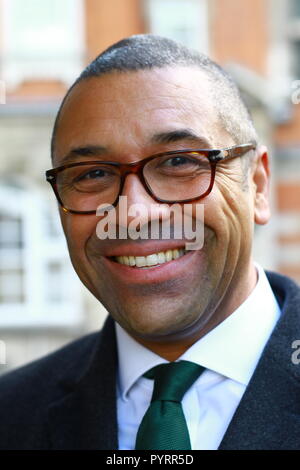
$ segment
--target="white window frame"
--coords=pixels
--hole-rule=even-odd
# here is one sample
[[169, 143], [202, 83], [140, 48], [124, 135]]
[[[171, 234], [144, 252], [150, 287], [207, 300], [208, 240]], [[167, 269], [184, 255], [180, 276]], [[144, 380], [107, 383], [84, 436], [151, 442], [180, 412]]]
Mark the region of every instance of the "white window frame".
[[[2, 37], [0, 38], [2, 53], [2, 72], [3, 78], [7, 85], [7, 89], [11, 89], [17, 86], [24, 80], [59, 80], [67, 85], [71, 84], [80, 72], [83, 64], [85, 43], [84, 34], [84, 5], [83, 0], [70, 0], [70, 12], [66, 21], [66, 43], [70, 42], [72, 36], [72, 49], [68, 58], [68, 52], [62, 57], [60, 57], [63, 46], [59, 46], [53, 41], [45, 35], [48, 46], [48, 51], [45, 51], [45, 56], [39, 56], [37, 47], [35, 51], [30, 49], [24, 49], [20, 51], [20, 57], [13, 57], [14, 24], [13, 20], [18, 0], [0, 0], [0, 6], [2, 15], [2, 21], [0, 25], [0, 32], [2, 29]], [[55, 31], [55, 25], [49, 25], [49, 29]], [[51, 4], [52, 0], [40, 0], [42, 3], [47, 1]], [[39, 31], [38, 37], [43, 38]], [[27, 2], [32, 0], [24, 0]]]
[[[208, 7], [207, 0], [145, 0], [145, 11], [150, 33], [167, 37], [178, 41], [186, 46], [197, 50], [208, 55], [209, 49], [208, 14]], [[178, 33], [179, 28], [187, 29], [187, 37], [183, 40]]]
[[[70, 263], [63, 235], [56, 237], [51, 237], [47, 231], [41, 215], [44, 210], [50, 211], [44, 200], [41, 191], [31, 191], [9, 187], [0, 186], [0, 212], [4, 215], [14, 216], [23, 219], [23, 244], [24, 288], [25, 299], [24, 303], [13, 303], [9, 302], [0, 304], [0, 327], [76, 327], [82, 323], [83, 301], [82, 286]], [[52, 262], [62, 262], [64, 273], [62, 286], [64, 297], [63, 301], [57, 302], [47, 302], [47, 263]]]
[[285, 0], [273, 0], [269, 4], [269, 35], [270, 37], [267, 61], [268, 69], [268, 79], [272, 84], [271, 88], [275, 90], [277, 95], [287, 96], [290, 102], [290, 95], [292, 91], [291, 86], [291, 81], [293, 78], [293, 74], [292, 70], [293, 66], [293, 55], [292, 40], [296, 38], [295, 35], [297, 28], [297, 19], [291, 19], [290, 14], [290, 3]]

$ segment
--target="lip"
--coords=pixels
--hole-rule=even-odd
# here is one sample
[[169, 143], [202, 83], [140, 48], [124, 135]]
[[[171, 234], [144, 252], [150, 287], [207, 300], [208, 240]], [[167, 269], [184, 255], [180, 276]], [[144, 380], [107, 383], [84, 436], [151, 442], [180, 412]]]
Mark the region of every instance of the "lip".
[[[184, 276], [190, 269], [190, 265], [195, 257], [196, 255], [201, 256], [201, 251], [197, 250], [193, 250], [178, 258], [162, 264], [145, 269], [141, 268], [131, 267], [114, 261], [107, 257], [103, 257], [104, 264], [109, 272], [116, 278], [124, 284], [132, 284], [143, 285], [163, 282]], [[162, 248], [158, 251], [164, 251]]]

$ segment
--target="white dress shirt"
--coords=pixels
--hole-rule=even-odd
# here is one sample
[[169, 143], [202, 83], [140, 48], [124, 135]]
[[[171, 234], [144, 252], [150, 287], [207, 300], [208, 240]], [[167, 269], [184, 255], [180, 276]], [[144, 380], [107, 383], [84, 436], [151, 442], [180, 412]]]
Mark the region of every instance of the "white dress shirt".
[[[191, 361], [205, 367], [205, 370], [183, 397], [182, 405], [190, 436], [192, 449], [205, 450], [214, 450], [218, 448], [255, 369], [263, 350], [280, 315], [280, 309], [263, 269], [257, 263], [258, 281], [253, 291], [240, 307], [216, 327], [191, 346], [178, 360]], [[136, 433], [143, 417], [150, 403], [153, 389], [153, 380], [142, 377], [145, 372], [156, 365], [169, 362], [137, 342], [116, 323], [119, 364], [118, 376], [117, 405], [119, 450], [133, 450], [135, 446]]]

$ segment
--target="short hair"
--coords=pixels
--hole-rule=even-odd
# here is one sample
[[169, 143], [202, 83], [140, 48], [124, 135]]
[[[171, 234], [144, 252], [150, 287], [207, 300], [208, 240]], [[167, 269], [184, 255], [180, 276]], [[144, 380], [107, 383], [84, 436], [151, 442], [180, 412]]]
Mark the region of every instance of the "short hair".
[[135, 35], [124, 39], [112, 45], [96, 57], [83, 71], [75, 81], [66, 94], [59, 108], [55, 121], [51, 141], [51, 155], [54, 156], [55, 138], [61, 112], [65, 102], [71, 91], [76, 85], [84, 80], [117, 71], [121, 73], [172, 66], [196, 67], [204, 72], [210, 81], [212, 97], [222, 126], [232, 137], [236, 144], [249, 143], [247, 142], [257, 143], [257, 136], [250, 113], [241, 97], [238, 87], [228, 73], [206, 55], [190, 49], [171, 39], [151, 34]]

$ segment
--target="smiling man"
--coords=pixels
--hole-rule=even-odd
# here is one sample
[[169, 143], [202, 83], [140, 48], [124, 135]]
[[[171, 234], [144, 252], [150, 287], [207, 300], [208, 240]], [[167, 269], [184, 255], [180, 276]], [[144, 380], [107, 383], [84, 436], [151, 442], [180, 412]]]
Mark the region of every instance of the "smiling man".
[[[300, 448], [298, 370], [291, 360], [293, 341], [299, 337], [299, 288], [289, 279], [274, 273], [267, 273], [251, 258], [254, 224], [266, 224], [270, 216], [268, 197], [269, 177], [269, 160], [267, 149], [258, 143], [252, 121], [231, 78], [213, 61], [168, 39], [144, 34], [125, 39], [105, 51], [86, 68], [68, 92], [56, 118], [52, 141], [52, 169], [46, 173], [58, 200], [62, 224], [74, 268], [84, 284], [107, 309], [109, 316], [102, 331], [87, 336], [44, 358], [7, 375], [0, 381], [0, 446], [4, 449], [271, 449]], [[144, 208], [139, 215], [139, 225], [150, 234], [150, 223], [174, 222], [169, 211], [173, 203], [184, 211], [187, 205], [194, 223], [198, 223], [197, 206], [203, 205], [203, 247], [187, 250], [186, 239], [174, 237], [174, 224], [168, 238], [131, 238], [129, 227], [134, 218], [130, 209], [135, 205]], [[111, 210], [120, 209], [120, 197], [126, 197], [128, 213], [118, 213], [115, 223], [128, 236], [100, 238], [97, 226], [104, 216], [96, 212], [101, 204], [109, 205]]]

